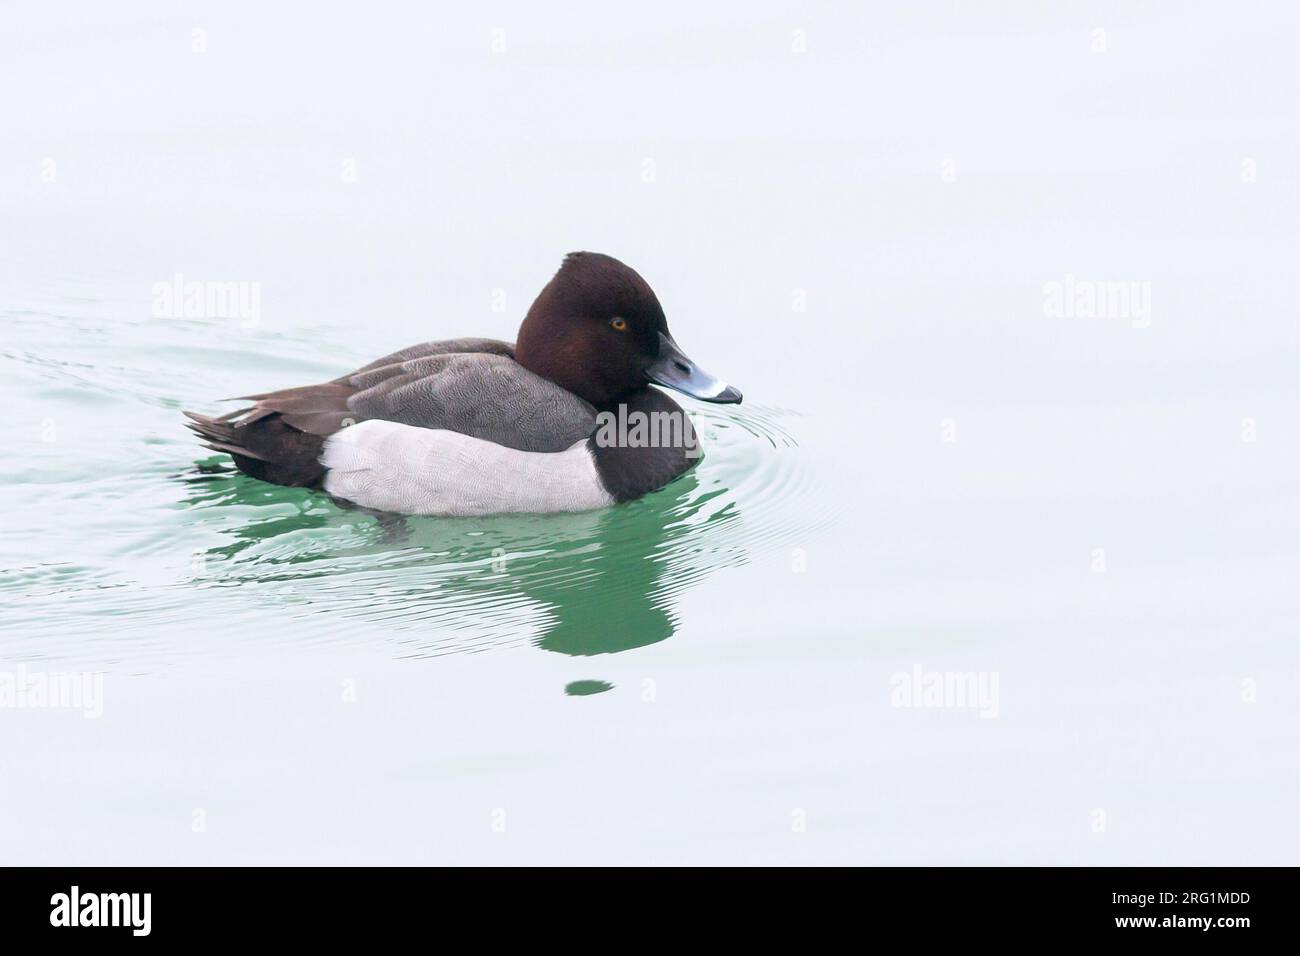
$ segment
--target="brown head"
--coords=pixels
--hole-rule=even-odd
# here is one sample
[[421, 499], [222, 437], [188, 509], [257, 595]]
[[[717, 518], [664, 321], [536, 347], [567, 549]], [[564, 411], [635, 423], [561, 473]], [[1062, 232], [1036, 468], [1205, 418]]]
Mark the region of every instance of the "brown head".
[[654, 382], [707, 401], [738, 404], [742, 398], [740, 391], [704, 372], [681, 351], [672, 338], [661, 306], [653, 290], [638, 273], [612, 257], [590, 252], [577, 252], [567, 255], [558, 272], [537, 297], [520, 327], [514, 355], [520, 364], [600, 408], [623, 396]]

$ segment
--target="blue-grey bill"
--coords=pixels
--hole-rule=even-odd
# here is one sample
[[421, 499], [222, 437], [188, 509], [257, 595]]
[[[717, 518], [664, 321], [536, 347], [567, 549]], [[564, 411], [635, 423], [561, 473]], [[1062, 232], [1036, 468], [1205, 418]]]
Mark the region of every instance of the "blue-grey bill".
[[658, 359], [647, 368], [647, 375], [651, 381], [704, 401], [716, 403], [740, 403], [743, 398], [741, 391], [705, 371], [684, 354], [670, 336], [660, 333], [660, 353]]

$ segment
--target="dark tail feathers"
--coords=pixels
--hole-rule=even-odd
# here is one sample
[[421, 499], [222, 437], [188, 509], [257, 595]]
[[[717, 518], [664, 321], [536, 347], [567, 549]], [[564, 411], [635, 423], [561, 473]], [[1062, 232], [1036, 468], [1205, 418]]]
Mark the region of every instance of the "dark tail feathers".
[[188, 411], [183, 412], [190, 420], [186, 425], [202, 438], [209, 449], [230, 454], [241, 471], [257, 479], [283, 485], [301, 487], [318, 487], [326, 472], [318, 461], [325, 438], [299, 430], [284, 422], [277, 411], [256, 407], [240, 410], [215, 418]]

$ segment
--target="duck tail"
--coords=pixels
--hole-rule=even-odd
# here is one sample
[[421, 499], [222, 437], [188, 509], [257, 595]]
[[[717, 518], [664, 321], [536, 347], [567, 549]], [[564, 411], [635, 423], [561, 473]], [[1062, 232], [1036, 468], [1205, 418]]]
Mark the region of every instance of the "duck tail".
[[275, 410], [254, 406], [214, 418], [187, 410], [183, 412], [189, 420], [186, 425], [204, 441], [205, 446], [215, 451], [230, 454], [240, 471], [258, 479], [278, 484], [299, 487], [317, 487], [324, 476], [325, 470], [318, 460], [325, 441], [323, 437], [302, 431], [286, 423]]

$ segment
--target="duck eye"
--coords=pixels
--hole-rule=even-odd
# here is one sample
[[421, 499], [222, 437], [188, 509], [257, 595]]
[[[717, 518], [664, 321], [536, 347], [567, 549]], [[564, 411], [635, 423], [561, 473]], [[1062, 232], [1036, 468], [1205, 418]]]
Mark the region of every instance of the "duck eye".
[[628, 326], [626, 320], [620, 317], [615, 317], [610, 322], [611, 327], [621, 332], [626, 330]]

